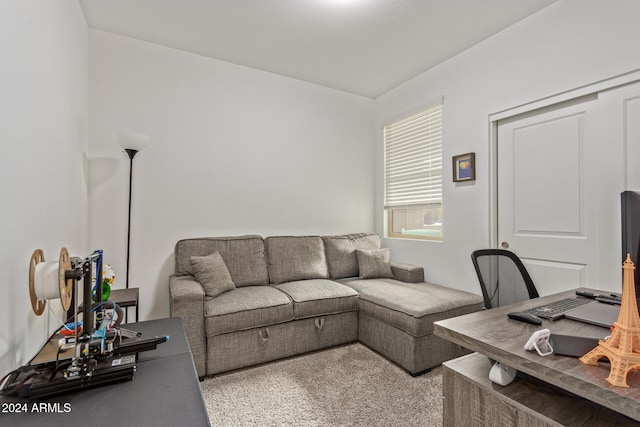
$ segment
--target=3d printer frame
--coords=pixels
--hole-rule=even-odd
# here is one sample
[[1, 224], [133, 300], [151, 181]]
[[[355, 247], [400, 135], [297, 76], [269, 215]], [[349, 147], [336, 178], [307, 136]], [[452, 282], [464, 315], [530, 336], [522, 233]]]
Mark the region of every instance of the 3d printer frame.
[[[56, 360], [35, 364], [29, 363], [6, 375], [0, 383], [0, 393], [7, 395], [28, 398], [37, 398], [110, 383], [132, 380], [136, 369], [136, 356], [138, 352], [156, 349], [157, 345], [168, 340], [168, 336], [159, 336], [147, 339], [140, 339], [140, 334], [117, 327], [122, 319], [122, 310], [112, 301], [100, 301], [102, 296], [102, 251], [98, 250], [84, 259], [76, 258], [71, 259], [71, 269], [65, 271], [65, 280], [73, 280], [73, 304], [67, 315], [69, 320], [73, 319], [73, 333], [67, 346], [73, 344], [74, 353], [72, 357], [59, 360], [64, 345], [59, 344]], [[83, 289], [81, 309], [82, 315], [82, 331], [79, 327], [78, 310], [79, 305], [77, 287], [81, 280]], [[92, 268], [97, 266], [95, 291], [98, 301], [94, 301], [92, 292], [93, 278]], [[54, 338], [66, 326], [62, 326], [48, 341]], [[113, 325], [109, 325], [115, 314], [118, 320]], [[104, 311], [108, 309], [112, 309], [111, 318]]]

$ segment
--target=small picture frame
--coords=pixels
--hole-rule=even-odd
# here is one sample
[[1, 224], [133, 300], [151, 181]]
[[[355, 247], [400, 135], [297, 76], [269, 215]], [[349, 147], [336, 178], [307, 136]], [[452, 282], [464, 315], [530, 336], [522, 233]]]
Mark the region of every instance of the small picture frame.
[[476, 179], [475, 162], [475, 153], [467, 153], [459, 155], [453, 157], [453, 182], [472, 181]]

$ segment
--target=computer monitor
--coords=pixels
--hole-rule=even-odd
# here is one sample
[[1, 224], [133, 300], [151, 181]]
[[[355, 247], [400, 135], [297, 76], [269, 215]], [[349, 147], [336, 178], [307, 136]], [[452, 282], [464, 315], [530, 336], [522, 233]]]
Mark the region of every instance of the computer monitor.
[[635, 284], [636, 296], [640, 305], [640, 209], [640, 192], [634, 191], [625, 191], [621, 193], [622, 254], [622, 263], [626, 258], [628, 253], [636, 266], [635, 277]]

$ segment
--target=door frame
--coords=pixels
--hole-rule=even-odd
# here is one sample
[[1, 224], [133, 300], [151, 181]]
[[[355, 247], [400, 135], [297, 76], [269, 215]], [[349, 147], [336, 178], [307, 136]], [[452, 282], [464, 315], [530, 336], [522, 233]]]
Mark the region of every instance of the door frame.
[[573, 89], [549, 96], [507, 109], [489, 115], [489, 163], [489, 227], [490, 231], [489, 248], [499, 248], [498, 234], [498, 121], [575, 99], [635, 82], [640, 80], [640, 68], [632, 71], [598, 81]]

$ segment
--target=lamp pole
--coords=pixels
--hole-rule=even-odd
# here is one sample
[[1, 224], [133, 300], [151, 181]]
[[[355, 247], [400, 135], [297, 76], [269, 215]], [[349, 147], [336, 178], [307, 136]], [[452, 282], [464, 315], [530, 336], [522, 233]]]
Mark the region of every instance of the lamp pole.
[[129, 277], [130, 255], [130, 246], [131, 224], [131, 217], [132, 195], [132, 182], [133, 160], [138, 151], [134, 149], [125, 149], [130, 159], [129, 189], [128, 204], [128, 217], [127, 240], [126, 267], [126, 289], [129, 289]]
[[[150, 136], [134, 131], [123, 130], [114, 133], [115, 142], [126, 152], [130, 160], [129, 181], [128, 210], [127, 240], [126, 259], [126, 278], [125, 282], [126, 292], [130, 289], [129, 285], [130, 271], [131, 228], [132, 196], [133, 161], [137, 153], [149, 145], [150, 141]], [[136, 314], [137, 312], [137, 288], [136, 290]], [[127, 319], [128, 311], [125, 315], [125, 322]]]

